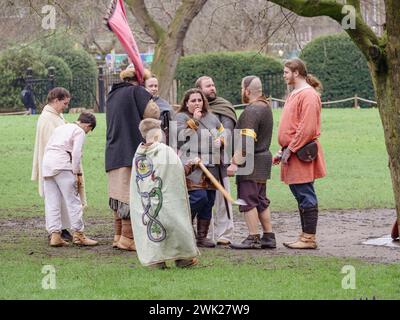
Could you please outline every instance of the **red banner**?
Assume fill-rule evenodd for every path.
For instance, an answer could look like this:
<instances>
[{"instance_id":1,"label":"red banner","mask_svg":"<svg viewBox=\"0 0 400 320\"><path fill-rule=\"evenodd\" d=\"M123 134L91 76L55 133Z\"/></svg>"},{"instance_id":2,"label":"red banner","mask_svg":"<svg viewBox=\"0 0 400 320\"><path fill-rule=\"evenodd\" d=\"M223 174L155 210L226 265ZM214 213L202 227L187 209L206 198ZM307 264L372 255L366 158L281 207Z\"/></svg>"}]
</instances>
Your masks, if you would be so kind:
<instances>
[{"instance_id":1,"label":"red banner","mask_svg":"<svg viewBox=\"0 0 400 320\"><path fill-rule=\"evenodd\" d=\"M144 69L138 48L127 20L126 13L123 2L123 0L113 0L112 5L114 6L111 10L110 16L106 18L107 24L111 31L115 33L128 55L135 68L136 75L140 84L143 84L143 79Z\"/></svg>"}]
</instances>

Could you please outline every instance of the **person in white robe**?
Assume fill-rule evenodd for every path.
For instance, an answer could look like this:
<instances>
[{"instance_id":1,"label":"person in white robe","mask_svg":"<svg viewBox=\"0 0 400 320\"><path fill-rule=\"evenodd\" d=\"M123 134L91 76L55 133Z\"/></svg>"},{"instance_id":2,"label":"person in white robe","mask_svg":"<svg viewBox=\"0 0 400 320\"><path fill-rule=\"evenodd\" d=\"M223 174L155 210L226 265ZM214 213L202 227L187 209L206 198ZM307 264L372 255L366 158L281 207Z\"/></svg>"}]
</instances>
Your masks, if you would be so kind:
<instances>
[{"instance_id":1,"label":"person in white robe","mask_svg":"<svg viewBox=\"0 0 400 320\"><path fill-rule=\"evenodd\" d=\"M162 142L162 133L159 120L149 118L142 121L139 126L140 131L146 142L139 145L134 157L132 165L132 172L130 188L130 209L133 216L132 225L135 236L137 255L142 265L164 269L167 261L174 260L177 267L187 267L196 265L198 261L197 257L199 254L191 221L191 213L186 184L184 167L174 150Z\"/></svg>"}]
</instances>

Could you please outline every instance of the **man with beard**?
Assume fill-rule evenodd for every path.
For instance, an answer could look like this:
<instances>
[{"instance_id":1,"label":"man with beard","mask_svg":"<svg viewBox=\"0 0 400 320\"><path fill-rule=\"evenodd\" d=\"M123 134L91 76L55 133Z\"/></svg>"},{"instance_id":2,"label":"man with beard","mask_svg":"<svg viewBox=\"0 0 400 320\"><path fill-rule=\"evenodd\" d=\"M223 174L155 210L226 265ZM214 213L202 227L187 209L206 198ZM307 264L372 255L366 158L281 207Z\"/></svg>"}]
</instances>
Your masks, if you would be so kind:
<instances>
[{"instance_id":1,"label":"man with beard","mask_svg":"<svg viewBox=\"0 0 400 320\"><path fill-rule=\"evenodd\" d=\"M132 160L137 148L143 139L139 130L139 122L145 118L153 118L158 119L160 115L159 108L151 99L151 94L143 87L139 85L134 68L130 66L120 73L120 77L123 82L114 84L107 98L106 121L107 126L105 158L105 168L107 173L108 179L109 207L113 210L115 220L114 225L115 231L113 247L123 250L134 251L135 247L130 217L129 195L132 164Z\"/></svg>"},{"instance_id":2,"label":"man with beard","mask_svg":"<svg viewBox=\"0 0 400 320\"><path fill-rule=\"evenodd\" d=\"M271 108L267 99L263 94L261 80L255 76L248 76L242 79L242 101L247 105L237 121L236 129L240 129L241 145L236 149L230 165L227 170L228 176L233 176L238 170L238 165L249 163L252 156L254 165L251 172L247 174L240 175L240 171L236 176L238 198L243 200L248 204L239 206L239 211L244 213L244 217L249 233L248 237L239 244L231 244L231 248L236 249L259 249L276 248L275 234L272 233L271 216L269 206L270 202L266 194L266 184L271 174L272 156L269 150L272 135L273 125L273 117ZM257 229L260 223L263 230L263 234L261 237ZM253 151L247 146L254 146Z\"/></svg>"},{"instance_id":3,"label":"man with beard","mask_svg":"<svg viewBox=\"0 0 400 320\"><path fill-rule=\"evenodd\" d=\"M195 86L202 90L208 101L210 109L217 117L222 124L226 135L225 140L225 150L229 150L232 148L229 144L233 137L233 131L236 124L237 118L234 108L230 102L221 97L218 97L216 88L212 78L207 76L203 76L196 80ZM215 203L215 212L213 216L213 222L211 225L212 240L221 245L229 245L232 241L234 229L232 205L224 198L221 192L217 191ZM224 188L230 193L230 184L229 177L225 176L222 180ZM227 165L221 167L222 170L226 170Z\"/></svg>"},{"instance_id":4,"label":"man with beard","mask_svg":"<svg viewBox=\"0 0 400 320\"><path fill-rule=\"evenodd\" d=\"M304 62L299 59L293 59L286 62L284 68L284 78L288 86L295 88L287 98L281 117L278 132L278 141L281 147L281 153L273 158L274 165L281 163L281 180L288 185L298 204L302 228L302 232L297 241L285 242L286 247L294 249L316 249L317 245L315 237L318 217L318 202L314 187L314 180L326 176L325 163L322 148L318 140L321 128L321 102L319 92L323 87L318 79L308 73ZM303 151L309 154L309 158L302 157Z\"/></svg>"}]
</instances>

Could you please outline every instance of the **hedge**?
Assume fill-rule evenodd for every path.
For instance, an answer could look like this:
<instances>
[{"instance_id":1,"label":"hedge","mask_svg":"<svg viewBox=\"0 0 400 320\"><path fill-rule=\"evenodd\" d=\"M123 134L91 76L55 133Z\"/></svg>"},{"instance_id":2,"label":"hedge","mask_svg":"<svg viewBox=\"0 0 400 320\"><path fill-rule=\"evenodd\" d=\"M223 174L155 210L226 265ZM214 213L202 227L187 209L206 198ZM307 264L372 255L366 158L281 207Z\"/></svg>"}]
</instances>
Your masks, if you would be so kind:
<instances>
[{"instance_id":1,"label":"hedge","mask_svg":"<svg viewBox=\"0 0 400 320\"><path fill-rule=\"evenodd\" d=\"M24 85L24 81L23 78L25 77L27 68L31 67L33 72L33 76L41 78L45 76L46 72L46 68L40 59L40 51L33 49L35 48L26 47L20 48L14 47L2 51L0 55L0 107L1 111L16 111L24 109L20 96L20 93Z\"/></svg>"},{"instance_id":2,"label":"hedge","mask_svg":"<svg viewBox=\"0 0 400 320\"><path fill-rule=\"evenodd\" d=\"M72 98L70 103L70 107L92 107L95 102L95 96L97 73L97 69L95 59L88 53L84 49L80 47L72 37L68 35L58 33L51 38L42 40L40 46L50 54L61 58L66 62L72 73L72 81L69 86L64 86L72 93Z\"/></svg>"},{"instance_id":3,"label":"hedge","mask_svg":"<svg viewBox=\"0 0 400 320\"><path fill-rule=\"evenodd\" d=\"M72 79L72 72L67 63L61 58L56 56L48 55L44 55L43 57L42 55L42 60L47 70L50 66L55 68L55 77L57 85L57 86L61 86L65 87L68 86Z\"/></svg>"},{"instance_id":4,"label":"hedge","mask_svg":"<svg viewBox=\"0 0 400 320\"><path fill-rule=\"evenodd\" d=\"M38 107L42 107L46 100L47 93L49 89L49 84L47 80L48 74L48 67L55 67L55 86L62 86L66 88L71 92L72 96L70 107L93 107L96 103L96 89L97 69L95 59L82 48L76 45L72 38L67 35L57 35L38 42L34 45L23 47L17 47L4 50L0 52L0 107L1 111L16 111L24 108L20 98L20 92L24 85L24 79L26 76L26 68L31 67L33 71L33 78L38 80L33 83L33 89Z\"/></svg>"},{"instance_id":5,"label":"hedge","mask_svg":"<svg viewBox=\"0 0 400 320\"><path fill-rule=\"evenodd\" d=\"M217 94L235 104L241 103L241 81L243 77L250 75L255 75L260 77L263 82L265 94L280 98L284 95L285 89L285 85L282 78L282 63L278 60L274 58L254 52L220 52L218 53L212 53L186 56L180 59L176 72L176 78L178 81L178 99L181 99L186 90L193 87L197 78L204 75L207 75L213 78L217 89Z\"/></svg>"},{"instance_id":6,"label":"hedge","mask_svg":"<svg viewBox=\"0 0 400 320\"><path fill-rule=\"evenodd\" d=\"M73 80L67 89L71 92L72 98L70 103L70 107L93 107L95 96L97 73L96 62L88 53L83 50L78 50L74 49L69 51L65 51L61 56L68 65L72 72Z\"/></svg>"},{"instance_id":7,"label":"hedge","mask_svg":"<svg viewBox=\"0 0 400 320\"><path fill-rule=\"evenodd\" d=\"M318 77L321 81L324 87L322 98L323 101L327 101L338 100L355 96L356 94L360 97L372 100L375 100L373 86L366 59L350 38L346 33L342 33L335 35L323 36L316 39L305 46L300 57L307 63L308 71ZM351 105L351 103L330 105L334 107L343 107Z\"/></svg>"}]
</instances>

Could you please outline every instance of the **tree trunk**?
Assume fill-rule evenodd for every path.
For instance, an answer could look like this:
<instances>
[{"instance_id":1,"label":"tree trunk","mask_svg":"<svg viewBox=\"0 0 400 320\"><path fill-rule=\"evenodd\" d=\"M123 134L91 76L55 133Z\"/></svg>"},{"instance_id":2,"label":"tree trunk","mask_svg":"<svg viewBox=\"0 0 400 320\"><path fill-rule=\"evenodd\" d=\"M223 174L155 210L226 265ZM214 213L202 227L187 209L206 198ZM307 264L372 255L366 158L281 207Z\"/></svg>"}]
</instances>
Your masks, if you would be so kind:
<instances>
[{"instance_id":1,"label":"tree trunk","mask_svg":"<svg viewBox=\"0 0 400 320\"><path fill-rule=\"evenodd\" d=\"M167 99L169 91L172 85L173 79L175 75L175 71L180 57L183 51L183 44L188 30L193 20L200 12L207 1L208 0L184 0L176 12L173 20L168 27L168 29L158 43L155 51L154 60L151 67L153 72L159 77L159 82L160 86L159 91L160 96Z\"/></svg>"},{"instance_id":2,"label":"tree trunk","mask_svg":"<svg viewBox=\"0 0 400 320\"><path fill-rule=\"evenodd\" d=\"M377 78L376 93L379 110L384 132L386 147L389 159L388 164L390 170L394 195L396 210L398 219L400 219L400 134L399 130L400 124L400 105L399 101L400 95L398 89L394 89L392 85L393 81L388 73L386 76L382 75Z\"/></svg>"},{"instance_id":3,"label":"tree trunk","mask_svg":"<svg viewBox=\"0 0 400 320\"><path fill-rule=\"evenodd\" d=\"M151 66L152 73L156 75L159 81L159 95L164 98L168 100L169 96L169 91L172 85L174 78L176 68L183 49L183 40L179 39L176 35L171 35L167 38L164 38L160 41L158 43L155 49L154 58L153 62Z\"/></svg>"},{"instance_id":4,"label":"tree trunk","mask_svg":"<svg viewBox=\"0 0 400 320\"><path fill-rule=\"evenodd\" d=\"M400 92L398 88L400 81L400 33L397 31L400 24L400 1L396 0L385 0L386 8L386 21L388 38L385 50L386 58L386 64L380 68L374 82L381 117L384 130L386 146L389 157L389 164L391 175L398 221L400 221ZM380 72L383 68L385 72Z\"/></svg>"}]
</instances>

